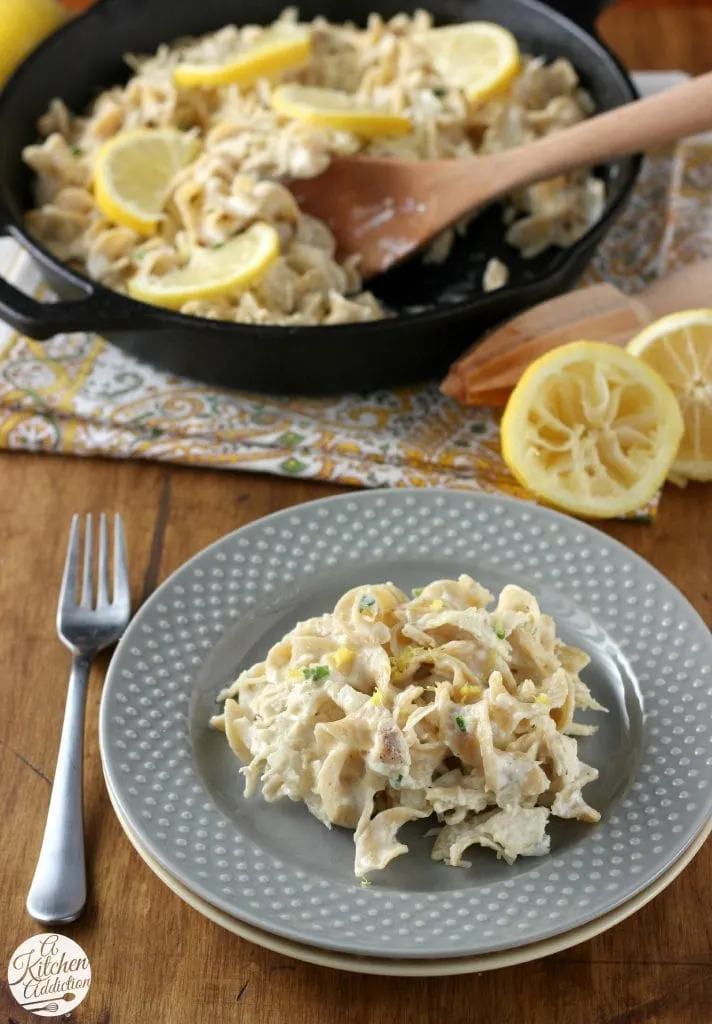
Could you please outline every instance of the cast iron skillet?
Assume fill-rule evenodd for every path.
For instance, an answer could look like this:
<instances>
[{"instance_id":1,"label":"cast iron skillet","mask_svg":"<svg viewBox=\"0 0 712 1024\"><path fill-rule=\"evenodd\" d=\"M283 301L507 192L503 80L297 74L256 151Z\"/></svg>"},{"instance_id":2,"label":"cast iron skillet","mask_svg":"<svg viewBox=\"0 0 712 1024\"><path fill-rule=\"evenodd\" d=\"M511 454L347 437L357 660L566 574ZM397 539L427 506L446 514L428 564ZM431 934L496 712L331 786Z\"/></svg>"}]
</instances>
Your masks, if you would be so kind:
<instances>
[{"instance_id":1,"label":"cast iron skillet","mask_svg":"<svg viewBox=\"0 0 712 1024\"><path fill-rule=\"evenodd\" d=\"M607 168L608 200L604 216L572 249L547 252L526 263L504 244L500 213L495 207L480 216L443 265L435 267L412 262L374 281L373 290L398 316L371 324L292 328L242 325L191 317L144 305L103 287L61 263L28 234L23 225L23 211L32 205L30 172L21 161L21 149L36 139L36 122L54 96L62 97L73 111L81 111L96 93L128 77L121 56L127 52L152 52L159 44L183 35L205 33L232 21L266 23L278 15L287 0L104 0L48 40L21 65L0 96L0 231L11 235L30 252L45 279L63 301L41 304L0 279L0 316L17 329L40 341L67 330L95 331L129 353L163 370L219 385L274 392L314 394L395 386L442 375L451 361L485 329L524 308L565 290L578 278L627 199L639 172L639 157L621 161ZM534 0L302 0L299 11L305 20L321 14L335 22L351 19L362 24L372 8L387 16L424 5L441 22L484 19L502 23L513 31L525 52L570 58L601 111L635 99L636 91L621 65L594 35L593 20L606 0L555 0L578 23ZM513 269L508 287L485 295L479 285L486 260L498 255Z\"/></svg>"}]
</instances>

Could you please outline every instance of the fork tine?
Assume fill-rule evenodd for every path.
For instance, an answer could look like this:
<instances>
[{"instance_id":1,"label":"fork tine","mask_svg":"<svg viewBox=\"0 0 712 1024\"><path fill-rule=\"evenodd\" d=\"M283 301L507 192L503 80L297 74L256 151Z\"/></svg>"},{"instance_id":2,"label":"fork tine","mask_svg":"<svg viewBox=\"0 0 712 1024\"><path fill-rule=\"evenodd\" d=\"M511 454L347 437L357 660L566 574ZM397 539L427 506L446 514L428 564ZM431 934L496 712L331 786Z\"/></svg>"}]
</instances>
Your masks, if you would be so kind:
<instances>
[{"instance_id":1,"label":"fork tine","mask_svg":"<svg viewBox=\"0 0 712 1024\"><path fill-rule=\"evenodd\" d=\"M101 513L99 524L99 553L98 574L97 609L104 607L109 603L109 582L108 575L109 569L107 525L107 518L105 513Z\"/></svg>"},{"instance_id":2,"label":"fork tine","mask_svg":"<svg viewBox=\"0 0 712 1024\"><path fill-rule=\"evenodd\" d=\"M80 606L89 610L92 606L92 596L93 542L93 526L91 513L86 515L86 523L82 580L82 588Z\"/></svg>"},{"instance_id":3,"label":"fork tine","mask_svg":"<svg viewBox=\"0 0 712 1024\"><path fill-rule=\"evenodd\" d=\"M130 589L126 548L123 524L120 514L116 514L114 526L114 571L113 604L122 607L128 616L130 609Z\"/></svg>"},{"instance_id":4,"label":"fork tine","mask_svg":"<svg viewBox=\"0 0 712 1024\"><path fill-rule=\"evenodd\" d=\"M78 575L79 547L79 516L75 514L72 520L65 564L58 605L58 624L61 612L66 607L74 607L76 603L76 595Z\"/></svg>"}]
</instances>

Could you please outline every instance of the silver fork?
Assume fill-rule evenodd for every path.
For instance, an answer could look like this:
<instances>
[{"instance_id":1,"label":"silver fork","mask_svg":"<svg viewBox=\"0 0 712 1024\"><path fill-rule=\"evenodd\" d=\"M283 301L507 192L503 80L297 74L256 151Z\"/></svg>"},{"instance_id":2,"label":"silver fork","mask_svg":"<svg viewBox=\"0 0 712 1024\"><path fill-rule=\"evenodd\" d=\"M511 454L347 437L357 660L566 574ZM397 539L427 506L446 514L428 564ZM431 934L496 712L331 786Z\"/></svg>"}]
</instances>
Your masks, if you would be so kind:
<instances>
[{"instance_id":1,"label":"silver fork","mask_svg":"<svg viewBox=\"0 0 712 1024\"><path fill-rule=\"evenodd\" d=\"M86 903L86 880L84 846L82 793L84 716L88 677L92 661L98 652L117 641L127 626L130 615L130 593L124 532L121 517L116 514L114 525L113 592L109 598L109 548L106 516L102 513L99 523L98 565L95 598L93 588L93 543L92 516L87 514L82 572L81 599L77 601L80 554L80 516L73 517L57 613L57 633L73 655L63 726L42 846L26 905L32 917L41 922L69 922L79 917Z\"/></svg>"}]
</instances>

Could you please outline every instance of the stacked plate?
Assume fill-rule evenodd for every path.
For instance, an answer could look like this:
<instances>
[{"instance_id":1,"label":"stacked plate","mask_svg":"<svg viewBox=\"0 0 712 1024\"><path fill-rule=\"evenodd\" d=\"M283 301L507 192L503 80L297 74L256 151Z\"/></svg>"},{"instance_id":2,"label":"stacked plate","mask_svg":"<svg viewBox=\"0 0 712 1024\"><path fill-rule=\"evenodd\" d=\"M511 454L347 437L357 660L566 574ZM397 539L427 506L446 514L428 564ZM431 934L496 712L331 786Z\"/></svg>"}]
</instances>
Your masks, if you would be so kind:
<instances>
[{"instance_id":1,"label":"stacked plate","mask_svg":"<svg viewBox=\"0 0 712 1024\"><path fill-rule=\"evenodd\" d=\"M712 638L706 626L675 588L630 551L588 526L539 507L511 500L455 492L369 491L298 506L235 531L190 560L163 584L137 615L114 655L102 698L100 733L105 777L119 820L144 861L176 893L207 917L249 940L302 960L354 971L399 975L438 975L474 972L529 961L583 941L631 915L670 883L692 858L709 832L712 813ZM353 834L339 827L328 832L301 804L243 798L239 765L221 734L207 727L218 690L263 656L296 622L331 609L342 592L360 584L392 581L406 591L431 579L456 577L464 571L496 593L512 581L533 592L565 641L586 650L592 661L582 675L596 698L610 710L595 736L579 740L582 757L601 774L586 790L586 799L603 813L599 825L565 822L553 831L549 856L520 858L511 866L482 851L470 869L451 869L430 859L426 823L412 823L402 832L411 852L375 876L367 889L353 876Z\"/></svg>"}]
</instances>

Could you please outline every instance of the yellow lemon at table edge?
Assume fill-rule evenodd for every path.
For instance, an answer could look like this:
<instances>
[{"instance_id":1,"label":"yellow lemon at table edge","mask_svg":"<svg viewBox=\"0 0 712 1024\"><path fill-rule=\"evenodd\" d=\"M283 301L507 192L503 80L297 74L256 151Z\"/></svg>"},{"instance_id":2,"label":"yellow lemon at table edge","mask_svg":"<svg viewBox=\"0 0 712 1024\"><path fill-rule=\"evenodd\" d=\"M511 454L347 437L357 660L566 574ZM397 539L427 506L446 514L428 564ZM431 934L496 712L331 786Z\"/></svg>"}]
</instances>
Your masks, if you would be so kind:
<instances>
[{"instance_id":1,"label":"yellow lemon at table edge","mask_svg":"<svg viewBox=\"0 0 712 1024\"><path fill-rule=\"evenodd\" d=\"M128 292L131 297L147 303L177 310L185 303L193 300L215 298L232 294L256 281L280 255L280 239L275 227L265 222L256 222L243 232L217 248L196 250L191 259L184 267L158 276L138 274L128 281Z\"/></svg>"},{"instance_id":2,"label":"yellow lemon at table edge","mask_svg":"<svg viewBox=\"0 0 712 1024\"><path fill-rule=\"evenodd\" d=\"M609 518L625 516L645 505L658 491L673 464L684 428L681 412L672 391L658 373L618 346L580 340L558 348L537 359L525 372L510 397L501 422L502 457L519 483L544 503L586 518Z\"/></svg>"},{"instance_id":3,"label":"yellow lemon at table edge","mask_svg":"<svg viewBox=\"0 0 712 1024\"><path fill-rule=\"evenodd\" d=\"M484 102L505 89L519 73L521 66L521 57L517 41L513 34L501 25L488 22L470 22L433 28L415 37L415 41L428 53L434 68L447 85L461 88L471 103Z\"/></svg>"},{"instance_id":4,"label":"yellow lemon at table edge","mask_svg":"<svg viewBox=\"0 0 712 1024\"><path fill-rule=\"evenodd\" d=\"M0 5L1 42L0 49L0 86L3 85L33 48L38 45L65 23L72 15L56 0L15 0L11 3L7 0L1 0Z\"/></svg>"},{"instance_id":5,"label":"yellow lemon at table edge","mask_svg":"<svg viewBox=\"0 0 712 1024\"><path fill-rule=\"evenodd\" d=\"M95 200L99 210L110 222L130 228L143 236L151 236L158 228L171 183L178 172L196 155L200 144L194 136L176 129L139 128L122 131L104 143L95 158L93 183Z\"/></svg>"},{"instance_id":6,"label":"yellow lemon at table edge","mask_svg":"<svg viewBox=\"0 0 712 1024\"><path fill-rule=\"evenodd\" d=\"M302 67L307 64L311 56L312 40L310 31L296 28L289 30L283 29L266 30L251 46L222 63L197 63L186 61L179 63L174 70L174 80L180 88L200 87L209 88L236 83L243 86L250 85L262 78L271 78L286 71Z\"/></svg>"},{"instance_id":7,"label":"yellow lemon at table edge","mask_svg":"<svg viewBox=\"0 0 712 1024\"><path fill-rule=\"evenodd\" d=\"M412 123L408 117L370 106L359 106L349 94L338 90L290 84L277 87L272 93L271 106L278 113L290 118L370 138L385 135L403 135L412 131Z\"/></svg>"},{"instance_id":8,"label":"yellow lemon at table edge","mask_svg":"<svg viewBox=\"0 0 712 1024\"><path fill-rule=\"evenodd\" d=\"M627 346L627 351L642 360L660 374L674 393L681 409L685 430L671 473L671 477L703 481L712 481L712 308L702 308L683 311L667 315L642 330Z\"/></svg>"}]
</instances>

